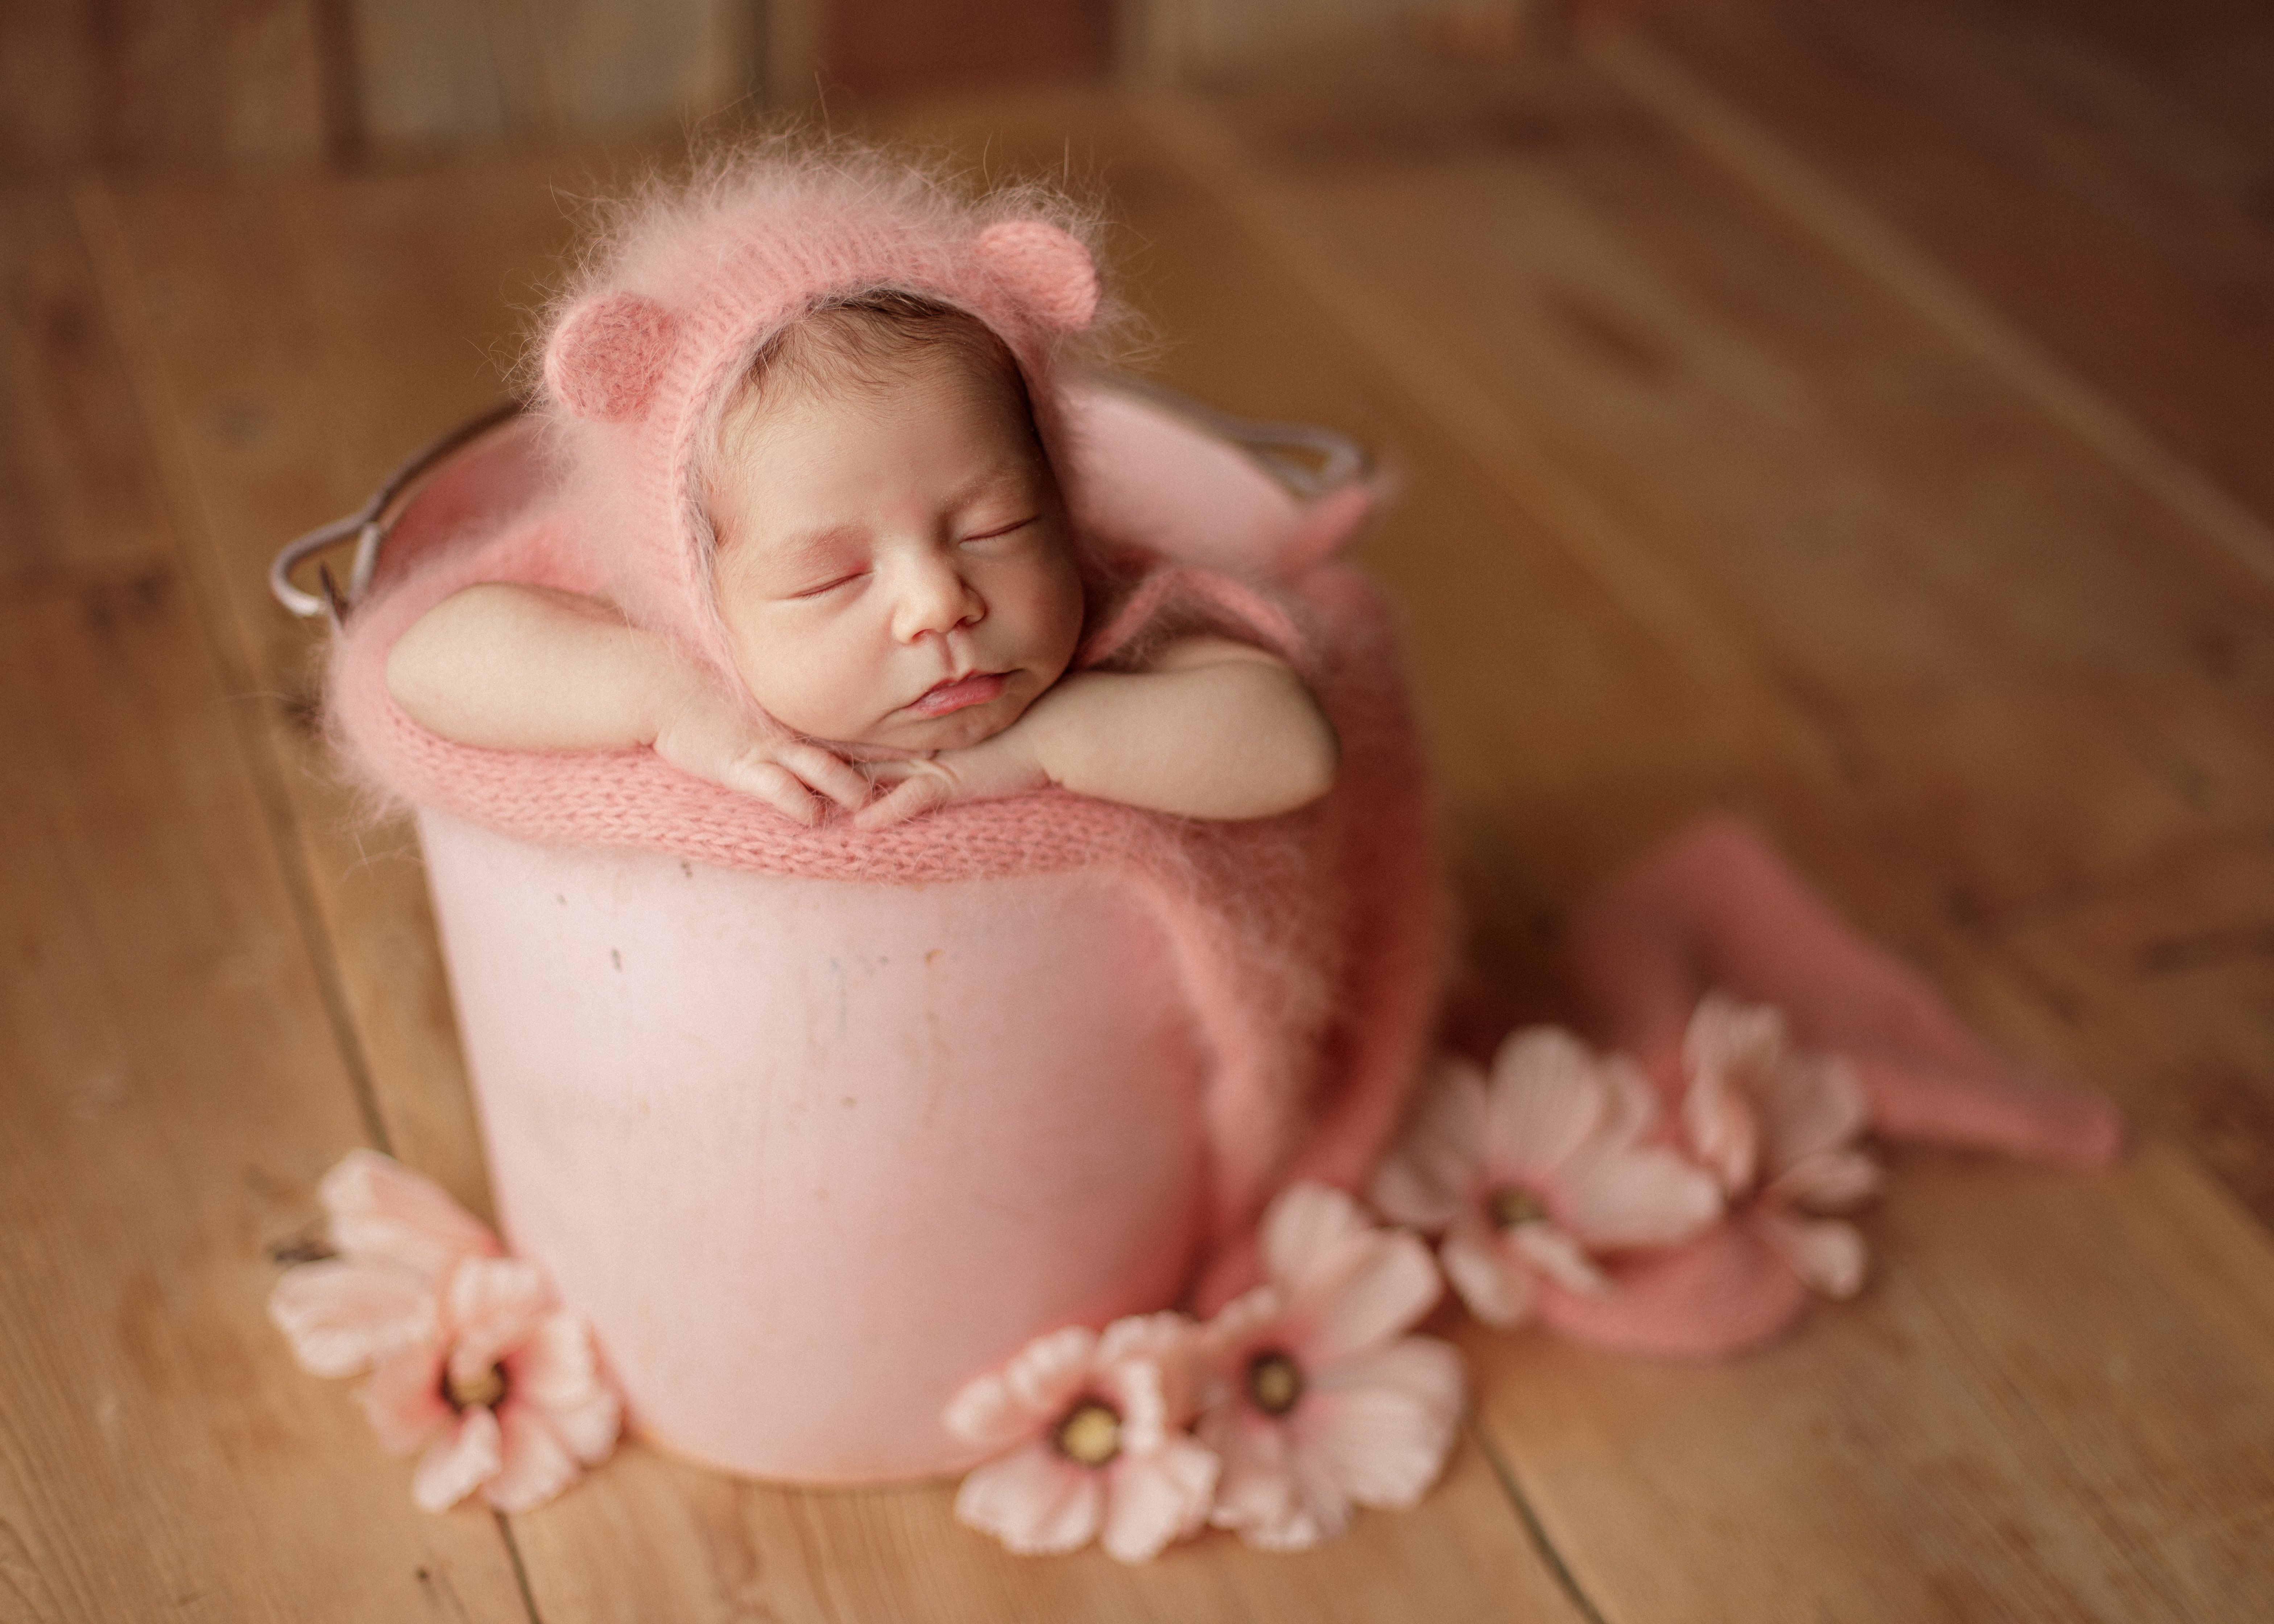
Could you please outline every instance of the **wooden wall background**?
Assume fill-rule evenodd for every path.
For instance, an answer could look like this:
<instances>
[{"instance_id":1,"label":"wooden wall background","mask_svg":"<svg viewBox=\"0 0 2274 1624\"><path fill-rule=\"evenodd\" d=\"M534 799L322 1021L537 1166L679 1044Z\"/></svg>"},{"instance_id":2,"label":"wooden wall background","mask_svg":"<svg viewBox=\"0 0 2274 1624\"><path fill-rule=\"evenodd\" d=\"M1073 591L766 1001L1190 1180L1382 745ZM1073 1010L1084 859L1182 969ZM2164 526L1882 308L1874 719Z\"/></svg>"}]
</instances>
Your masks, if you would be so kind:
<instances>
[{"instance_id":1,"label":"wooden wall background","mask_svg":"<svg viewBox=\"0 0 2274 1624\"><path fill-rule=\"evenodd\" d=\"M1210 78L1387 31L1422 31L1467 49L1503 49L1548 33L1563 0L8 0L0 6L0 182L89 165L132 169L339 165L438 149L622 133L845 98L1119 76L1156 83Z\"/></svg>"}]
</instances>

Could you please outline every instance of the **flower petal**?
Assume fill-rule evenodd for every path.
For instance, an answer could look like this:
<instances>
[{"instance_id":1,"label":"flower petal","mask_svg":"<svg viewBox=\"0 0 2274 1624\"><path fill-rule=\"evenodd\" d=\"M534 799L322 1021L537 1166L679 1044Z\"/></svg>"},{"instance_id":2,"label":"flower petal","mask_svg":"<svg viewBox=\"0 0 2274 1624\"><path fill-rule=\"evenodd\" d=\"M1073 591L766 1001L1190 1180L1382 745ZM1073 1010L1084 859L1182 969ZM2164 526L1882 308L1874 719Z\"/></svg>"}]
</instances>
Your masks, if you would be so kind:
<instances>
[{"instance_id":1,"label":"flower petal","mask_svg":"<svg viewBox=\"0 0 2274 1624\"><path fill-rule=\"evenodd\" d=\"M1372 1230L1372 1224L1355 1201L1340 1189L1305 1181L1284 1188L1268 1207L1260 1225L1261 1250L1267 1279L1291 1296L1314 1276L1339 1272L1347 1263L1349 1245Z\"/></svg>"},{"instance_id":2,"label":"flower petal","mask_svg":"<svg viewBox=\"0 0 2274 1624\"><path fill-rule=\"evenodd\" d=\"M1172 1311L1126 1316L1110 1324L1097 1336L1094 1361L1102 1365L1133 1357L1161 1362L1183 1355L1195 1331L1186 1316Z\"/></svg>"},{"instance_id":3,"label":"flower petal","mask_svg":"<svg viewBox=\"0 0 2274 1624\"><path fill-rule=\"evenodd\" d=\"M1873 1159L1858 1150L1825 1152L1804 1159L1784 1170L1764 1190L1765 1199L1818 1212L1837 1212L1854 1207L1878 1192L1882 1181L1882 1170Z\"/></svg>"},{"instance_id":4,"label":"flower petal","mask_svg":"<svg viewBox=\"0 0 2274 1624\"><path fill-rule=\"evenodd\" d=\"M576 1455L532 1405L508 1402L499 1417L501 1464L498 1471L483 1485L486 1500L498 1510L508 1513L524 1512L549 1501L576 1481L581 1474Z\"/></svg>"},{"instance_id":5,"label":"flower petal","mask_svg":"<svg viewBox=\"0 0 2274 1624\"><path fill-rule=\"evenodd\" d=\"M328 1214L330 1239L336 1251L351 1258L393 1261L431 1278L439 1276L458 1256L493 1256L501 1250L494 1235L433 1183L377 1152L358 1148L350 1151L322 1179L317 1193Z\"/></svg>"},{"instance_id":6,"label":"flower petal","mask_svg":"<svg viewBox=\"0 0 2274 1624\"><path fill-rule=\"evenodd\" d=\"M1296 1514L1296 1499L1290 1440L1283 1426L1240 1402L1226 1402L1203 1415L1198 1428L1201 1442L1217 1455L1221 1468L1210 1519L1216 1526L1243 1530L1279 1526Z\"/></svg>"},{"instance_id":7,"label":"flower petal","mask_svg":"<svg viewBox=\"0 0 2274 1624\"><path fill-rule=\"evenodd\" d=\"M954 1515L966 1525L993 1535L1016 1553L1048 1553L1071 1551L1088 1543L1099 1530L1104 1491L1100 1476L1067 1460L1047 1442L1037 1441L1008 1455L977 1467L965 1477L957 1494Z\"/></svg>"},{"instance_id":8,"label":"flower petal","mask_svg":"<svg viewBox=\"0 0 2274 1624\"><path fill-rule=\"evenodd\" d=\"M613 1390L604 1387L577 1405L546 1407L543 1412L549 1425L579 1462L589 1468L608 1459L622 1431L622 1402Z\"/></svg>"},{"instance_id":9,"label":"flower petal","mask_svg":"<svg viewBox=\"0 0 2274 1624\"><path fill-rule=\"evenodd\" d=\"M1350 1516L1349 1500L1316 1462L1306 1462L1292 1428L1239 1403L1228 1404L1203 1417L1201 1440L1217 1451L1224 1463L1211 1519L1218 1527L1237 1530L1245 1542L1260 1548L1281 1551L1304 1550L1339 1533Z\"/></svg>"},{"instance_id":10,"label":"flower petal","mask_svg":"<svg viewBox=\"0 0 2274 1624\"><path fill-rule=\"evenodd\" d=\"M539 1320L506 1358L514 1394L547 1408L579 1403L602 1385L588 1327L580 1315L557 1309Z\"/></svg>"},{"instance_id":11,"label":"flower petal","mask_svg":"<svg viewBox=\"0 0 2274 1624\"><path fill-rule=\"evenodd\" d=\"M385 1451L400 1455L416 1449L451 1418L452 1411L441 1395L443 1352L439 1344L426 1343L403 1349L380 1360L361 1396L363 1405Z\"/></svg>"},{"instance_id":12,"label":"flower petal","mask_svg":"<svg viewBox=\"0 0 2274 1624\"><path fill-rule=\"evenodd\" d=\"M1505 1245L1520 1252L1541 1271L1568 1289L1593 1293L1606 1290L1608 1282L1575 1240L1551 1224L1539 1222L1521 1225L1506 1237Z\"/></svg>"},{"instance_id":13,"label":"flower petal","mask_svg":"<svg viewBox=\"0 0 2274 1624\"><path fill-rule=\"evenodd\" d=\"M1118 1413L1120 1446L1126 1452L1149 1453L1161 1447L1167 1435L1166 1406L1159 1365L1148 1359L1131 1358L1101 1372L1099 1384Z\"/></svg>"},{"instance_id":14,"label":"flower petal","mask_svg":"<svg viewBox=\"0 0 2274 1624\"><path fill-rule=\"evenodd\" d=\"M1761 1131L1752 1099L1757 1081L1778 1064L1785 1045L1782 1017L1772 1008L1743 1005L1718 991L1702 997L1684 1034L1683 1063L1690 1079L1682 1107L1683 1126L1694 1152L1730 1192L1751 1187L1759 1162Z\"/></svg>"},{"instance_id":15,"label":"flower petal","mask_svg":"<svg viewBox=\"0 0 2274 1624\"><path fill-rule=\"evenodd\" d=\"M518 1258L463 1258L450 1270L442 1286L445 1318L452 1336L450 1372L463 1381L480 1377L527 1338L554 1305L553 1294L541 1268Z\"/></svg>"},{"instance_id":16,"label":"flower petal","mask_svg":"<svg viewBox=\"0 0 2274 1624\"><path fill-rule=\"evenodd\" d=\"M1073 1325L1036 1338L1014 1357L1004 1373L1013 1394L1040 1422L1052 1420L1079 1393L1092 1373L1098 1334L1086 1327Z\"/></svg>"},{"instance_id":17,"label":"flower petal","mask_svg":"<svg viewBox=\"0 0 2274 1624\"><path fill-rule=\"evenodd\" d=\"M1507 1329L1530 1316L1537 1285L1531 1262L1520 1254L1501 1245L1497 1235L1478 1217L1467 1214L1441 1242L1439 1256L1445 1274L1473 1316L1486 1324Z\"/></svg>"},{"instance_id":18,"label":"flower petal","mask_svg":"<svg viewBox=\"0 0 2274 1624\"><path fill-rule=\"evenodd\" d=\"M1318 1460L1351 1501L1379 1507L1405 1507L1416 1503L1441 1474L1457 1428L1464 1404L1463 1367L1457 1350L1432 1337L1412 1337L1345 1362L1327 1375L1302 1416L1298 1448Z\"/></svg>"},{"instance_id":19,"label":"flower petal","mask_svg":"<svg viewBox=\"0 0 2274 1624\"><path fill-rule=\"evenodd\" d=\"M1059 1416L1090 1375L1098 1338L1088 1327L1073 1325L1032 1340L999 1370L975 1378L953 1395L943 1415L944 1425L957 1436L983 1446L1005 1447L1032 1437Z\"/></svg>"},{"instance_id":20,"label":"flower petal","mask_svg":"<svg viewBox=\"0 0 2274 1624\"><path fill-rule=\"evenodd\" d=\"M1604 1113L1592 1145L1606 1149L1629 1147L1646 1137L1658 1123L1660 1109L1659 1095L1647 1073L1633 1057L1620 1052L1600 1056L1598 1073L1603 1083L1605 1097Z\"/></svg>"},{"instance_id":21,"label":"flower petal","mask_svg":"<svg viewBox=\"0 0 2274 1624\"><path fill-rule=\"evenodd\" d=\"M1350 1239L1342 1267L1306 1282L1299 1290L1291 1292L1284 1320L1292 1350L1306 1365L1318 1365L1397 1336L1428 1312L1442 1293L1442 1282L1425 1243L1410 1232L1377 1230Z\"/></svg>"},{"instance_id":22,"label":"flower petal","mask_svg":"<svg viewBox=\"0 0 2274 1624\"><path fill-rule=\"evenodd\" d=\"M1221 1465L1213 1452L1190 1439L1179 1437L1148 1455L1126 1456L1109 1469L1106 1511L1102 1542L1108 1553L1125 1563L1148 1560L1171 1541L1196 1531L1207 1520Z\"/></svg>"},{"instance_id":23,"label":"flower petal","mask_svg":"<svg viewBox=\"0 0 2274 1624\"><path fill-rule=\"evenodd\" d=\"M561 1310L546 1317L507 1362L510 1410L525 1403L539 1411L561 1442L577 1460L590 1466L607 1458L621 1429L621 1403L599 1369L588 1326L579 1316Z\"/></svg>"},{"instance_id":24,"label":"flower petal","mask_svg":"<svg viewBox=\"0 0 2274 1624\"><path fill-rule=\"evenodd\" d=\"M1013 1392L1002 1372L990 1372L970 1380L952 1397L943 1414L943 1424L949 1432L968 1441L987 1447L1004 1447L1032 1435L1042 1420Z\"/></svg>"},{"instance_id":25,"label":"flower petal","mask_svg":"<svg viewBox=\"0 0 2274 1624\"><path fill-rule=\"evenodd\" d=\"M1493 1180L1526 1180L1550 1173L1594 1133L1603 1117L1607 1097L1593 1054L1572 1034L1560 1028L1543 1026L1517 1031L1503 1041L1495 1059L1487 1111L1484 1163Z\"/></svg>"},{"instance_id":26,"label":"flower petal","mask_svg":"<svg viewBox=\"0 0 2274 1624\"><path fill-rule=\"evenodd\" d=\"M1352 1502L1329 1462L1315 1453L1303 1449L1299 1440L1289 1459L1294 1492L1288 1515L1279 1523L1241 1529L1243 1541L1257 1548L1283 1552L1306 1550L1338 1537L1346 1530L1352 1513Z\"/></svg>"},{"instance_id":27,"label":"flower petal","mask_svg":"<svg viewBox=\"0 0 2274 1624\"><path fill-rule=\"evenodd\" d=\"M1211 1410L1236 1395L1247 1360L1269 1341L1276 1341L1284 1314L1285 1298L1277 1288L1268 1283L1252 1289L1223 1307L1199 1332L1194 1400L1201 1410Z\"/></svg>"},{"instance_id":28,"label":"flower petal","mask_svg":"<svg viewBox=\"0 0 2274 1624\"><path fill-rule=\"evenodd\" d=\"M1723 1207L1721 1186L1713 1176L1665 1146L1585 1153L1566 1168L1553 1207L1560 1226L1588 1247L1605 1249L1674 1244L1704 1229L1718 1218Z\"/></svg>"},{"instance_id":29,"label":"flower petal","mask_svg":"<svg viewBox=\"0 0 2274 1624\"><path fill-rule=\"evenodd\" d=\"M1151 1371L1160 1427L1182 1427L1197 1406L1200 1374L1200 1330L1186 1315L1172 1311L1126 1317L1111 1324L1100 1334L1093 1364L1106 1373L1107 1386L1118 1387L1120 1367L1140 1362Z\"/></svg>"},{"instance_id":30,"label":"flower petal","mask_svg":"<svg viewBox=\"0 0 2274 1624\"><path fill-rule=\"evenodd\" d=\"M1849 1298L1860 1289L1865 1273L1865 1247L1861 1235L1852 1225L1834 1219L1803 1219L1782 1211L1757 1212L1752 1220L1758 1233L1788 1263L1806 1286L1833 1298Z\"/></svg>"},{"instance_id":31,"label":"flower petal","mask_svg":"<svg viewBox=\"0 0 2274 1624\"><path fill-rule=\"evenodd\" d=\"M342 1258L309 1263L290 1269L278 1280L267 1305L269 1318L285 1335L299 1365L312 1374L331 1377L356 1374L395 1350L436 1335L434 1294L422 1275L390 1262Z\"/></svg>"},{"instance_id":32,"label":"flower petal","mask_svg":"<svg viewBox=\"0 0 2274 1624\"><path fill-rule=\"evenodd\" d=\"M1759 1095L1766 1134L1763 1159L1767 1177L1772 1177L1803 1161L1845 1147L1862 1134L1868 1124L1869 1104L1862 1082L1853 1067L1838 1056L1789 1054L1760 1084Z\"/></svg>"},{"instance_id":33,"label":"flower petal","mask_svg":"<svg viewBox=\"0 0 2274 1624\"><path fill-rule=\"evenodd\" d=\"M1480 1180L1483 1164L1487 1091L1484 1075L1472 1063L1441 1056L1427 1084L1419 1107L1376 1174L1367 1192L1372 1203L1391 1220L1431 1231L1442 1229L1453 1219Z\"/></svg>"},{"instance_id":34,"label":"flower petal","mask_svg":"<svg viewBox=\"0 0 2274 1624\"><path fill-rule=\"evenodd\" d=\"M412 1498L421 1508L436 1513L447 1510L496 1474L502 1465L501 1432L496 1418L486 1407L473 1406L462 1412L454 1425L430 1446L413 1473Z\"/></svg>"}]
</instances>

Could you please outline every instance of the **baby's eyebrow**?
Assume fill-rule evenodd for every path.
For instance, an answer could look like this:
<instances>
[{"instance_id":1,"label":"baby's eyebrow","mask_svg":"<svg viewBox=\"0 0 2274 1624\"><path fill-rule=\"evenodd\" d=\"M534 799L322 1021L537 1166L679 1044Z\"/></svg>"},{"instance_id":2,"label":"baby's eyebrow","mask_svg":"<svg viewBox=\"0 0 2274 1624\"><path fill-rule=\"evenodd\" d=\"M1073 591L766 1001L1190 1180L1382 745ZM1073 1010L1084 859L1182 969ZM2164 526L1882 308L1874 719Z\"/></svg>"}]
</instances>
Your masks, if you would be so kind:
<instances>
[{"instance_id":1,"label":"baby's eyebrow","mask_svg":"<svg viewBox=\"0 0 2274 1624\"><path fill-rule=\"evenodd\" d=\"M778 538L770 554L773 559L794 565L834 563L862 550L867 534L861 525L841 522Z\"/></svg>"},{"instance_id":2,"label":"baby's eyebrow","mask_svg":"<svg viewBox=\"0 0 2274 1624\"><path fill-rule=\"evenodd\" d=\"M1015 486L1021 495L1035 491L1041 484L1036 467L1031 462L1024 460L1002 462L983 470L952 492L946 504L951 508L960 508Z\"/></svg>"}]
</instances>

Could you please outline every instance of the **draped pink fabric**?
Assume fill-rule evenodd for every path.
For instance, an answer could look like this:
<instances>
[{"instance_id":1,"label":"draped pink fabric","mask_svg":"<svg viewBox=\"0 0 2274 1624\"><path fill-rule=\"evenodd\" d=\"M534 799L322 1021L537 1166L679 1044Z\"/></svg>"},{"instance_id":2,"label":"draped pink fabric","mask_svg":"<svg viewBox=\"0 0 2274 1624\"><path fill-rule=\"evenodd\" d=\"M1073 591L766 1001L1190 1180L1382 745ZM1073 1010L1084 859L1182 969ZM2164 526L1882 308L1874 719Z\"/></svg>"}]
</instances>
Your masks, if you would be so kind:
<instances>
[{"instance_id":1,"label":"draped pink fabric","mask_svg":"<svg viewBox=\"0 0 2274 1624\"><path fill-rule=\"evenodd\" d=\"M1782 1010L1803 1045L1846 1056L1864 1081L1873 1130L1883 1138L1990 1150L2056 1166L2090 1169L2112 1163L2123 1148L2122 1118L2109 1101L1993 1053L1914 971L1859 936L1818 898L1749 824L1723 815L1699 820L1612 880L1575 912L1566 945L1570 969L1595 1040L1638 1056L1672 1109L1681 1089L1683 1034L1702 996L1714 989ZM1614 1269L1616 1290L1600 1297L1545 1287L1540 1317L1560 1335L1623 1351L1690 1356L1728 1353L1771 1339L1799 1313L1809 1294L1796 1275L1738 1214L1685 1247L1630 1259Z\"/></svg>"}]
</instances>

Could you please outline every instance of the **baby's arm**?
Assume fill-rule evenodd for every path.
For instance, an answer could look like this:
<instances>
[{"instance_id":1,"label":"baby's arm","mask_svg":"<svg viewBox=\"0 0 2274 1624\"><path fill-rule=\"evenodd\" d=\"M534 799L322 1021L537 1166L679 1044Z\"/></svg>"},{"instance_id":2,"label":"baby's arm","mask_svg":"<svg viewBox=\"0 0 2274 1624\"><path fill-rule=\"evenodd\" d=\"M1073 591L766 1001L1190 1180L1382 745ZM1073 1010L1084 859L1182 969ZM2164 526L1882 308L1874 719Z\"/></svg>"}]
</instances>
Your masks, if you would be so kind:
<instances>
[{"instance_id":1,"label":"baby's arm","mask_svg":"<svg viewBox=\"0 0 2274 1624\"><path fill-rule=\"evenodd\" d=\"M1335 780L1340 755L1335 731L1304 682L1284 662L1260 649L1215 636L1192 636L1174 643L1141 673L1076 673L1052 687L1013 726L975 746L893 766L907 775L893 792L859 815L862 826L880 827L951 801L995 798L1053 784L1094 797L1175 815L1223 820L1258 818L1295 809L1325 794Z\"/></svg>"},{"instance_id":2,"label":"baby's arm","mask_svg":"<svg viewBox=\"0 0 2274 1624\"><path fill-rule=\"evenodd\" d=\"M851 808L865 802L870 787L861 771L819 745L762 736L742 709L661 637L629 625L600 601L542 587L487 583L464 589L438 605L403 634L389 653L385 673L389 692L404 711L428 730L464 745L523 750L603 750L651 746L659 756L692 774L764 800L804 823L820 816L813 791Z\"/></svg>"}]
</instances>

